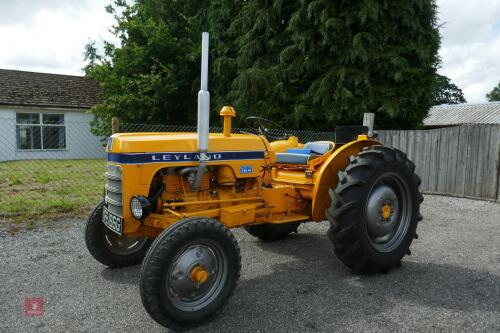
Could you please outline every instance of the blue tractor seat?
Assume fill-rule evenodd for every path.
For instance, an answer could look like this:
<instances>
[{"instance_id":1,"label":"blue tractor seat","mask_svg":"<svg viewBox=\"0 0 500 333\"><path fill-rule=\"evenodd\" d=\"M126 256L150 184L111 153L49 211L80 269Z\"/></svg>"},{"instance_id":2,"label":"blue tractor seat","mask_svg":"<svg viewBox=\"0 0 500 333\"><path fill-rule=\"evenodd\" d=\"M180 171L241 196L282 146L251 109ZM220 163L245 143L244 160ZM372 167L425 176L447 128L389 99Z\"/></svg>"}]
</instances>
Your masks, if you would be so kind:
<instances>
[{"instance_id":1,"label":"blue tractor seat","mask_svg":"<svg viewBox=\"0 0 500 333\"><path fill-rule=\"evenodd\" d=\"M286 153L276 153L276 162L278 163L287 164L306 165L310 160L323 155L331 149L331 143L325 142L307 142L302 149L298 149L292 148L288 149Z\"/></svg>"}]
</instances>

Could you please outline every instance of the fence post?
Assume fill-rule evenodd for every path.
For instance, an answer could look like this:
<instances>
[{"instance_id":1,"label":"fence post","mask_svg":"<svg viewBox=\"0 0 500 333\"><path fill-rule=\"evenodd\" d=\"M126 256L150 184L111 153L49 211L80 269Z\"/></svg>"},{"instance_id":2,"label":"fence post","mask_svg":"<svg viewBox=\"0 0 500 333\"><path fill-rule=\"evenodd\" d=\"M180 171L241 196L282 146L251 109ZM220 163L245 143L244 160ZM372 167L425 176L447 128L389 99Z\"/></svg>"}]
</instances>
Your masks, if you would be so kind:
<instances>
[{"instance_id":1,"label":"fence post","mask_svg":"<svg viewBox=\"0 0 500 333\"><path fill-rule=\"evenodd\" d=\"M373 134L374 124L374 120L375 114L373 113L364 113L363 120L363 126L367 126L368 128L368 135L370 138Z\"/></svg>"},{"instance_id":2,"label":"fence post","mask_svg":"<svg viewBox=\"0 0 500 333\"><path fill-rule=\"evenodd\" d=\"M119 133L119 119L116 117L112 117L112 132L113 134L118 133Z\"/></svg>"}]
</instances>

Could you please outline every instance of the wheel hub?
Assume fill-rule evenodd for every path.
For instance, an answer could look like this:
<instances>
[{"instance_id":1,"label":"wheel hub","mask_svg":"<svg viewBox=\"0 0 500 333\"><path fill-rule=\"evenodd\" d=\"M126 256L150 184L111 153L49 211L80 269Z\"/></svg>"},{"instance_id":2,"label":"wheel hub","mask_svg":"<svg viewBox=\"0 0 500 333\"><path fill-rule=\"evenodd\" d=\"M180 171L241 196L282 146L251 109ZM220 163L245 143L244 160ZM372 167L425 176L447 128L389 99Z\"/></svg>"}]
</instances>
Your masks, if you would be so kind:
<instances>
[{"instance_id":1,"label":"wheel hub","mask_svg":"<svg viewBox=\"0 0 500 333\"><path fill-rule=\"evenodd\" d=\"M191 280L196 283L201 284L205 283L207 281L208 277L209 276L207 271L201 266L195 266L191 271Z\"/></svg>"},{"instance_id":2,"label":"wheel hub","mask_svg":"<svg viewBox=\"0 0 500 333\"><path fill-rule=\"evenodd\" d=\"M167 290L169 297L176 306L191 311L201 307L217 294L215 292L223 278L219 271L220 265L217 253L208 245L200 244L196 244L188 247L182 252L178 256L171 266L167 283Z\"/></svg>"},{"instance_id":3,"label":"wheel hub","mask_svg":"<svg viewBox=\"0 0 500 333\"><path fill-rule=\"evenodd\" d=\"M383 220L388 220L391 215L393 212L393 211L391 203L392 202L386 201L382 207L380 212Z\"/></svg>"},{"instance_id":4,"label":"wheel hub","mask_svg":"<svg viewBox=\"0 0 500 333\"><path fill-rule=\"evenodd\" d=\"M366 230L369 242L378 252L390 252L400 245L405 239L412 218L411 195L408 186L402 177L395 173L390 172L381 176L376 182L369 194L366 205Z\"/></svg>"},{"instance_id":5,"label":"wheel hub","mask_svg":"<svg viewBox=\"0 0 500 333\"><path fill-rule=\"evenodd\" d=\"M375 243L382 243L387 241L393 233L398 216L398 211L399 205L397 195L391 187L381 184L373 190L368 200L367 209L367 227L369 235Z\"/></svg>"}]
</instances>

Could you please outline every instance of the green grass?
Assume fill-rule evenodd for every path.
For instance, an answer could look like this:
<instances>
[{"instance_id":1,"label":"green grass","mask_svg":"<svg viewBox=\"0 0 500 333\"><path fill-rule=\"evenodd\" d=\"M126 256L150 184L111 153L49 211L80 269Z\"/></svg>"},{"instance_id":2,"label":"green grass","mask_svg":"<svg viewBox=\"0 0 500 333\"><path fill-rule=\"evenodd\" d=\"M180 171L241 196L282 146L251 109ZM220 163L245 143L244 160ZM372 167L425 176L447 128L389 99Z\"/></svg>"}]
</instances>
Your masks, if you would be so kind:
<instances>
[{"instance_id":1,"label":"green grass","mask_svg":"<svg viewBox=\"0 0 500 333\"><path fill-rule=\"evenodd\" d=\"M86 216L96 203L102 198L104 182L105 161L100 159L94 160L37 160L0 162L0 222L23 222L30 226L39 221L49 221L71 217L80 218Z\"/></svg>"}]
</instances>

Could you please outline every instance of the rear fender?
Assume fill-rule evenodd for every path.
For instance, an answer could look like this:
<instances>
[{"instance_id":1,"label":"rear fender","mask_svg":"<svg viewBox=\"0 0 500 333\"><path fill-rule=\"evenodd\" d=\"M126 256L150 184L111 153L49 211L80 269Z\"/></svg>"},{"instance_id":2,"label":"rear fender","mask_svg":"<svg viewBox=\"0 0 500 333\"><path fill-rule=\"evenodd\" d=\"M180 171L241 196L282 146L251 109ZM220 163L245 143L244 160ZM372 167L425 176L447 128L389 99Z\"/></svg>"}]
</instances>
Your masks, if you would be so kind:
<instances>
[{"instance_id":1,"label":"rear fender","mask_svg":"<svg viewBox=\"0 0 500 333\"><path fill-rule=\"evenodd\" d=\"M328 192L328 190L336 185L338 181L338 171L345 169L349 163L349 157L352 155L356 155L365 147L370 147L374 145L381 145L381 143L375 140L369 139L364 135L360 135L356 141L352 141L335 150L332 154L323 164L315 176L312 200L312 219L315 221L321 221L325 219L325 211L330 205L330 198Z\"/></svg>"}]
</instances>

